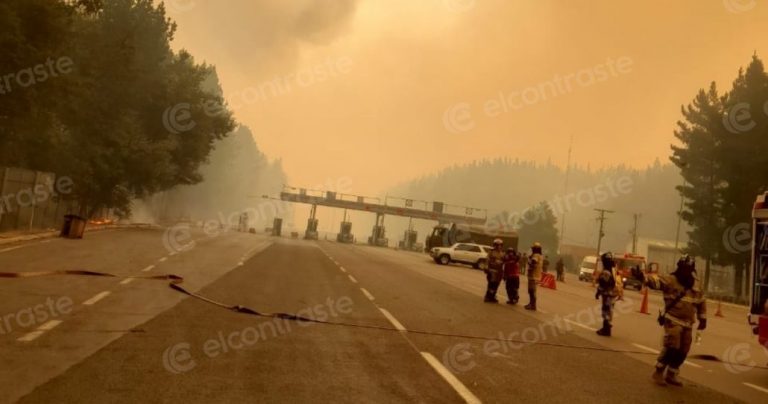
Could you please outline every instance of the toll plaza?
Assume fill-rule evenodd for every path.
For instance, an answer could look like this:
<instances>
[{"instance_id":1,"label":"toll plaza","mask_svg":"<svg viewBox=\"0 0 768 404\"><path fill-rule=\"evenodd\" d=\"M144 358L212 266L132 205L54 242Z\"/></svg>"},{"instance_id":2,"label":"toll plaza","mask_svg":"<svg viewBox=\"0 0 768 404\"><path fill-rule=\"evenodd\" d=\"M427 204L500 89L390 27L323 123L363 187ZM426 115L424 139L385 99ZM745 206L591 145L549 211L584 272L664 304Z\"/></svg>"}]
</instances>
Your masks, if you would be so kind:
<instances>
[{"instance_id":1,"label":"toll plaza","mask_svg":"<svg viewBox=\"0 0 768 404\"><path fill-rule=\"evenodd\" d=\"M382 204L382 198L339 193L331 191L315 190L284 186L279 198L283 201L311 205L310 214L304 236L305 239L317 239L317 230L318 222L316 215L318 206L340 209L344 209L344 218L340 227L340 232L337 236L337 241L344 242L353 242L353 237L351 233L352 223L347 220L347 210L369 212L376 215L376 220L368 240L368 244L378 246L387 246L388 242L384 223L385 215L419 219L432 220L441 223L459 223L469 225L484 225L487 220L487 210L462 206L450 205L435 201L430 202L413 199L385 196ZM415 249L417 234L409 222L409 226L400 245L405 249ZM279 199L265 196L270 199Z\"/></svg>"}]
</instances>

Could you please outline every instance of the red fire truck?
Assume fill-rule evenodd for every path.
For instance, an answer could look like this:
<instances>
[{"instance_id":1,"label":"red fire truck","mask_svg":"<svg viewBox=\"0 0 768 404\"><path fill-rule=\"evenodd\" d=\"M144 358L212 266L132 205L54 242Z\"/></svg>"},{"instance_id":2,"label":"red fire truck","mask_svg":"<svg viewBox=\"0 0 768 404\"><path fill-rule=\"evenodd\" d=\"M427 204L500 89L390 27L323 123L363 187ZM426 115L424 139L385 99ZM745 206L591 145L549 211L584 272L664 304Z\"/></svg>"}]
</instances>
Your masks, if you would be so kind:
<instances>
[{"instance_id":1,"label":"red fire truck","mask_svg":"<svg viewBox=\"0 0 768 404\"><path fill-rule=\"evenodd\" d=\"M753 221L753 240L750 277L750 296L751 300L749 322L754 326L753 331L758 337L761 345L768 347L768 192L758 196L754 206L752 215Z\"/></svg>"}]
</instances>

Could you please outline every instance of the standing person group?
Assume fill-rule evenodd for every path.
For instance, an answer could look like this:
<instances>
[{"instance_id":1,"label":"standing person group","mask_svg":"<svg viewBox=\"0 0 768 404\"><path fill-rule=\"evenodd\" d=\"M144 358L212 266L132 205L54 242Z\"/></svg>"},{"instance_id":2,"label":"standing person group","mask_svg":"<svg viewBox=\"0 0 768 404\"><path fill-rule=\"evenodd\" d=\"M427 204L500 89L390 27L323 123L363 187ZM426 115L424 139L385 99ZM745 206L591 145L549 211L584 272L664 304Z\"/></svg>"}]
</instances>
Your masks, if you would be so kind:
<instances>
[{"instance_id":1,"label":"standing person group","mask_svg":"<svg viewBox=\"0 0 768 404\"><path fill-rule=\"evenodd\" d=\"M497 303L496 294L501 281L504 280L508 299L507 304L514 305L518 303L521 271L521 265L525 265L528 283L529 304L524 307L528 310L536 310L536 287L541 277L543 266L542 247L538 242L533 244L530 256L520 255L514 248L510 248L504 253L502 240L496 239L493 244L493 248L488 255L488 266L486 273L488 285L484 301L490 303Z\"/></svg>"}]
</instances>

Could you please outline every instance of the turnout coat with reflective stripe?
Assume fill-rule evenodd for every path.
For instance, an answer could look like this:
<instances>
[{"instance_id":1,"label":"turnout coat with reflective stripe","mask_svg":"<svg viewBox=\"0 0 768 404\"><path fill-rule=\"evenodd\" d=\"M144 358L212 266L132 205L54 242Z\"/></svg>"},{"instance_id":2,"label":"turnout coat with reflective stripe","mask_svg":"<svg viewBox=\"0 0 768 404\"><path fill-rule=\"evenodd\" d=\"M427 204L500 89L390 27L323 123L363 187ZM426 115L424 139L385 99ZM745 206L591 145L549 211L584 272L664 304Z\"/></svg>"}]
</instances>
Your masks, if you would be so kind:
<instances>
[{"instance_id":1,"label":"turnout coat with reflective stripe","mask_svg":"<svg viewBox=\"0 0 768 404\"><path fill-rule=\"evenodd\" d=\"M666 318L671 321L687 328L691 328L695 322L696 318L701 319L706 319L706 300L700 286L699 279L695 280L693 288L686 291L684 287L680 284L676 277L672 275L665 275L649 279L649 283L653 283L658 288L662 290L664 295L665 307L669 305L679 297L682 293L686 294L673 306L667 310Z\"/></svg>"}]
</instances>

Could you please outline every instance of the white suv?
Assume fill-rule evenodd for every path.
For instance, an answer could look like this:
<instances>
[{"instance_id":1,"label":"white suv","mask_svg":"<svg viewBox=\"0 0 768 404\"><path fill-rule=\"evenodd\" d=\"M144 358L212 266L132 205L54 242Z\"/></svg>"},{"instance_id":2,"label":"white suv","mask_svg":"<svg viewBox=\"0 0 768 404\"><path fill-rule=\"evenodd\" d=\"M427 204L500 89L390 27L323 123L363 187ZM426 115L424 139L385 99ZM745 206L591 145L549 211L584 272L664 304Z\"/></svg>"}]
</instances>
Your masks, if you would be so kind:
<instances>
[{"instance_id":1,"label":"white suv","mask_svg":"<svg viewBox=\"0 0 768 404\"><path fill-rule=\"evenodd\" d=\"M435 247L429 253L436 263L443 265L447 265L454 262L471 265L477 269L487 269L488 252L492 249L491 247L477 244L467 243L457 243L450 247Z\"/></svg>"}]
</instances>

